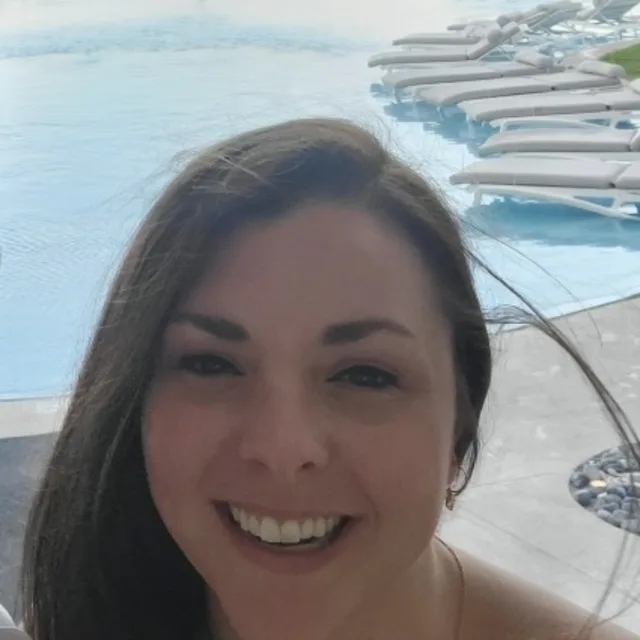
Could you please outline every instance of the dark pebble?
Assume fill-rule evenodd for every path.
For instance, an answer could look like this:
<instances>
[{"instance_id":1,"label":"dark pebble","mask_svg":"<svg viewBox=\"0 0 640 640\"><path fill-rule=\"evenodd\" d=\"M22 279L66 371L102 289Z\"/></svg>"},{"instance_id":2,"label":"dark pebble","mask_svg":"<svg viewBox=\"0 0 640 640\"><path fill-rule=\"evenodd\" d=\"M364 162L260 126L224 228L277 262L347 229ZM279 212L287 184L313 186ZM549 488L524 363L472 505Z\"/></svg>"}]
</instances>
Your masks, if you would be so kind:
<instances>
[{"instance_id":1,"label":"dark pebble","mask_svg":"<svg viewBox=\"0 0 640 640\"><path fill-rule=\"evenodd\" d=\"M596 497L596 493L588 489L582 489L574 493L574 498L581 506L585 507L590 506Z\"/></svg>"},{"instance_id":2,"label":"dark pebble","mask_svg":"<svg viewBox=\"0 0 640 640\"><path fill-rule=\"evenodd\" d=\"M589 482L589 478L586 474L577 472L571 475L571 481L572 485L578 489L582 489L587 486Z\"/></svg>"},{"instance_id":3,"label":"dark pebble","mask_svg":"<svg viewBox=\"0 0 640 640\"><path fill-rule=\"evenodd\" d=\"M624 510L627 514L628 518L633 511L634 507L633 503L625 502L623 501L620 506L620 509Z\"/></svg>"},{"instance_id":4,"label":"dark pebble","mask_svg":"<svg viewBox=\"0 0 640 640\"><path fill-rule=\"evenodd\" d=\"M619 526L628 519L628 514L624 510L618 509L611 514L611 523L617 526Z\"/></svg>"},{"instance_id":5,"label":"dark pebble","mask_svg":"<svg viewBox=\"0 0 640 640\"><path fill-rule=\"evenodd\" d=\"M596 464L587 464L582 467L581 473L587 476L591 480L598 480L603 478L604 474L601 468Z\"/></svg>"},{"instance_id":6,"label":"dark pebble","mask_svg":"<svg viewBox=\"0 0 640 640\"><path fill-rule=\"evenodd\" d=\"M607 495L614 495L619 497L623 499L627 497L627 491L624 487L620 486L611 486L607 488Z\"/></svg>"},{"instance_id":7,"label":"dark pebble","mask_svg":"<svg viewBox=\"0 0 640 640\"><path fill-rule=\"evenodd\" d=\"M608 511L603 509L601 509L596 512L596 514L598 517L606 522L611 523L612 514Z\"/></svg>"},{"instance_id":8,"label":"dark pebble","mask_svg":"<svg viewBox=\"0 0 640 640\"><path fill-rule=\"evenodd\" d=\"M597 499L598 503L607 504L621 504L622 499L619 495L615 494L604 493L599 495Z\"/></svg>"}]
</instances>

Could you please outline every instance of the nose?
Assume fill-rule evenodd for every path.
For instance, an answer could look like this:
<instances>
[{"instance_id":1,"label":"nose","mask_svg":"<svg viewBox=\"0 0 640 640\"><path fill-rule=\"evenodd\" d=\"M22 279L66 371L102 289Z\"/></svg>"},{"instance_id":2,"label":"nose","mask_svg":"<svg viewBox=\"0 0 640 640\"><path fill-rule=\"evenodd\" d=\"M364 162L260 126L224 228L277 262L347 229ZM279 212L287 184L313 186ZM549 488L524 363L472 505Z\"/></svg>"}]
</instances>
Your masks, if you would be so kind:
<instances>
[{"instance_id":1,"label":"nose","mask_svg":"<svg viewBox=\"0 0 640 640\"><path fill-rule=\"evenodd\" d=\"M240 448L240 458L245 462L260 466L274 476L292 484L302 473L321 469L327 466L329 455L325 435L319 422L317 413L311 401L293 385L272 385L269 390L265 391L247 414L248 418L241 431Z\"/></svg>"}]
</instances>

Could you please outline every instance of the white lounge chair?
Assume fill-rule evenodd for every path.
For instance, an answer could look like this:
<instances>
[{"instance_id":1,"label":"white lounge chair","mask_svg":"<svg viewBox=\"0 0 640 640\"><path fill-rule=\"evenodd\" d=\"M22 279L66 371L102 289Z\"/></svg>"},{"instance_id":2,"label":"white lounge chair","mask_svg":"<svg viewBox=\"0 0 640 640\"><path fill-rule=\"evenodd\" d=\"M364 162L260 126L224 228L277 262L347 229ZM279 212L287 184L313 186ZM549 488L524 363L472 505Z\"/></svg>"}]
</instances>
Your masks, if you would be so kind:
<instances>
[{"instance_id":1,"label":"white lounge chair","mask_svg":"<svg viewBox=\"0 0 640 640\"><path fill-rule=\"evenodd\" d=\"M638 6L640 0L594 0L592 7L584 9L577 14L575 20L568 21L564 26L567 32L589 37L601 37L622 39L629 36L636 37L640 28L640 23L635 16L627 16L631 11Z\"/></svg>"},{"instance_id":2,"label":"white lounge chair","mask_svg":"<svg viewBox=\"0 0 640 640\"><path fill-rule=\"evenodd\" d=\"M581 10L581 3L573 2L567 2L564 6L560 6L555 10L549 12L546 16L542 16L538 19L527 23L528 31L536 34L549 35L556 34L557 28L566 25L578 15Z\"/></svg>"},{"instance_id":3,"label":"white lounge chair","mask_svg":"<svg viewBox=\"0 0 640 640\"><path fill-rule=\"evenodd\" d=\"M413 91L413 96L416 101L425 102L440 107L455 105L462 102L487 98L495 98L507 96L520 96L534 94L545 94L556 91L566 91L612 87L619 87L626 73L622 67L597 60L584 60L575 69L541 75L476 80L433 85L425 87L418 86Z\"/></svg>"},{"instance_id":4,"label":"white lounge chair","mask_svg":"<svg viewBox=\"0 0 640 640\"><path fill-rule=\"evenodd\" d=\"M460 30L449 30L445 32L420 33L410 34L394 40L391 44L398 46L434 45L447 44L471 45L477 43L489 29L497 27L501 28L510 22L516 24L527 34L548 34L552 33L553 28L575 18L581 9L580 3L570 1L563 3L558 3L557 7L550 5L544 5L542 9L527 13L516 12L499 15L493 23L470 23Z\"/></svg>"},{"instance_id":5,"label":"white lounge chair","mask_svg":"<svg viewBox=\"0 0 640 640\"><path fill-rule=\"evenodd\" d=\"M572 121L576 122L589 121L606 121L613 125L628 119L635 113L640 111L640 80L635 80L617 89L583 92L554 92L542 94L473 100L459 103L457 107L464 112L469 120L490 125L502 129L539 124L550 126L565 126Z\"/></svg>"},{"instance_id":6,"label":"white lounge chair","mask_svg":"<svg viewBox=\"0 0 640 640\"><path fill-rule=\"evenodd\" d=\"M541 3L527 10L521 11L515 11L508 14L501 14L506 15L510 18L509 22L513 22L519 25L535 18L542 13L547 15L559 9L564 8L573 3L566 0L559 0L555 2ZM473 18L464 20L448 25L447 31L458 31L463 30L470 25L485 25L494 23L503 16L499 16L493 20L481 19L475 19Z\"/></svg>"},{"instance_id":7,"label":"white lounge chair","mask_svg":"<svg viewBox=\"0 0 640 640\"><path fill-rule=\"evenodd\" d=\"M490 79L529 76L565 70L563 66L557 64L553 57L531 50L524 50L516 53L512 60L489 62L470 62L465 64L437 65L418 70L395 71L385 74L382 78L382 83L388 90L403 90L414 86Z\"/></svg>"},{"instance_id":8,"label":"white lounge chair","mask_svg":"<svg viewBox=\"0 0 640 640\"><path fill-rule=\"evenodd\" d=\"M392 45L396 46L429 45L463 45L470 46L480 41L490 29L501 28L509 22L504 22L504 16L498 16L495 23L484 25L470 23L465 29L458 31L453 31L411 34L392 41Z\"/></svg>"},{"instance_id":9,"label":"white lounge chair","mask_svg":"<svg viewBox=\"0 0 640 640\"><path fill-rule=\"evenodd\" d=\"M605 216L640 221L637 206L640 201L640 162L623 163L566 158L510 157L482 160L472 164L451 176L450 180L453 185L461 185L474 194L474 205L480 205L484 195L505 196L528 200L553 201ZM633 205L634 211L627 210L628 205ZM606 200L610 201L609 205L601 203Z\"/></svg>"},{"instance_id":10,"label":"white lounge chair","mask_svg":"<svg viewBox=\"0 0 640 640\"><path fill-rule=\"evenodd\" d=\"M478 156L484 157L498 154L507 155L511 154L532 156L541 155L546 157L552 154L560 154L566 156L591 158L595 157L602 160L640 160L640 131L635 129L615 129L608 127L593 126L562 129L522 129L500 132L492 136L477 149Z\"/></svg>"},{"instance_id":11,"label":"white lounge chair","mask_svg":"<svg viewBox=\"0 0 640 640\"><path fill-rule=\"evenodd\" d=\"M368 62L368 67L395 67L407 65L471 61L485 58L492 54L500 54L504 57L510 57L501 48L508 43L521 32L519 27L513 22L500 29L493 29L487 32L480 42L470 47L460 46L444 46L418 50L399 50L380 53L371 57Z\"/></svg>"},{"instance_id":12,"label":"white lounge chair","mask_svg":"<svg viewBox=\"0 0 640 640\"><path fill-rule=\"evenodd\" d=\"M615 25L621 23L630 11L640 4L640 0L593 0L593 7L584 9L576 16L578 21L602 23L611 25Z\"/></svg>"},{"instance_id":13,"label":"white lounge chair","mask_svg":"<svg viewBox=\"0 0 640 640\"><path fill-rule=\"evenodd\" d=\"M499 15L493 23L470 23L460 30L449 30L444 32L422 33L413 33L394 40L392 44L396 46L416 46L450 44L471 45L479 42L489 29L497 27L501 28L510 23L517 24L523 32L529 36L538 34L543 35L552 34L555 27L562 25L576 17L582 8L579 2L570 2L558 3L557 7L542 4L543 8L531 13L524 13L516 12Z\"/></svg>"}]
</instances>

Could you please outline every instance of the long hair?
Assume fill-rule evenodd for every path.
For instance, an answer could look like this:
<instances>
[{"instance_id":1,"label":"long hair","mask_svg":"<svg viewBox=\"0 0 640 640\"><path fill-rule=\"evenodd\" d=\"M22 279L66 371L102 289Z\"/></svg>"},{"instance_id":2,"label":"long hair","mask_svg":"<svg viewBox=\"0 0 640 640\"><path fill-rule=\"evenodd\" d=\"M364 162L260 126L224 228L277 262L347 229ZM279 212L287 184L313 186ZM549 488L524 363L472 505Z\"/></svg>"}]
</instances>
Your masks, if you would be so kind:
<instances>
[{"instance_id":1,"label":"long hair","mask_svg":"<svg viewBox=\"0 0 640 640\"><path fill-rule=\"evenodd\" d=\"M471 477L478 455L478 425L491 380L492 355L487 318L482 311L472 278L472 262L488 270L465 246L457 220L433 186L389 152L368 132L346 121L307 118L245 133L208 149L191 161L164 190L135 234L112 285L73 392L69 408L29 516L26 530L22 576L22 602L26 631L36 640L167 640L193 637L205 621L205 589L202 579L173 542L154 507L146 478L141 441L142 408L166 322L233 234L252 224L269 222L310 201L356 205L378 217L417 248L437 290L442 308L451 328L451 345L456 373L457 407L455 454L465 470L463 486ZM516 320L534 324L568 351L597 392L622 440L629 445L637 440L618 405L582 358L557 329L521 298L527 308Z\"/></svg>"}]
</instances>

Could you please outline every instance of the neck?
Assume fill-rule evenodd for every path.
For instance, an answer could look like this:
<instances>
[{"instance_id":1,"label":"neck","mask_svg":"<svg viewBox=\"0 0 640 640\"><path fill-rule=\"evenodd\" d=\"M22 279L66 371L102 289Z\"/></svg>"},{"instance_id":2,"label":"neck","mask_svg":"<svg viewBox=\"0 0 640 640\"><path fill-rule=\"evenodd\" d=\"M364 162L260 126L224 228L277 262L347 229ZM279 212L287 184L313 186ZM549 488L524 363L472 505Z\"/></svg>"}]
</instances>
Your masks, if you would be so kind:
<instances>
[{"instance_id":1,"label":"neck","mask_svg":"<svg viewBox=\"0 0 640 640\"><path fill-rule=\"evenodd\" d=\"M435 537L420 559L393 584L363 604L346 623L343 629L329 640L394 640L401 638L408 640L431 638L439 640L455 640L460 620L460 606L462 595L461 576L450 551Z\"/></svg>"}]
</instances>

